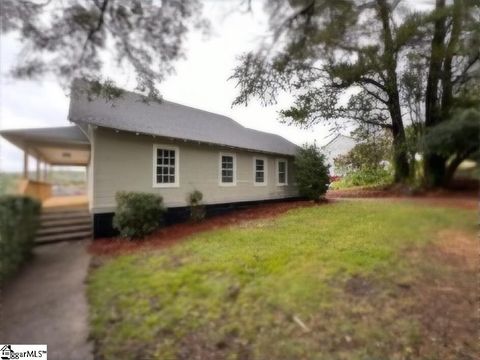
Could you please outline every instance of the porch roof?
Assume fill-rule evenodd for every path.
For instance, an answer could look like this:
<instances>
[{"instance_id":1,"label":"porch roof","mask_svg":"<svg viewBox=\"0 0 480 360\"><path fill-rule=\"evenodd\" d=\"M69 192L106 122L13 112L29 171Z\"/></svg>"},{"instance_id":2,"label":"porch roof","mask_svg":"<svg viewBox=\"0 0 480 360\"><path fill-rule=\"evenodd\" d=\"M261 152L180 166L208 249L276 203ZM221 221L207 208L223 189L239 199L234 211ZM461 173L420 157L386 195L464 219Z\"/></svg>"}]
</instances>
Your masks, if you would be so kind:
<instances>
[{"instance_id":1,"label":"porch roof","mask_svg":"<svg viewBox=\"0 0 480 360\"><path fill-rule=\"evenodd\" d=\"M88 164L90 155L90 144L88 139L78 126L68 126L66 127L56 127L42 128L26 129L4 130L0 131L0 135L8 141L33 156L51 165L78 165L83 166Z\"/></svg>"}]
</instances>

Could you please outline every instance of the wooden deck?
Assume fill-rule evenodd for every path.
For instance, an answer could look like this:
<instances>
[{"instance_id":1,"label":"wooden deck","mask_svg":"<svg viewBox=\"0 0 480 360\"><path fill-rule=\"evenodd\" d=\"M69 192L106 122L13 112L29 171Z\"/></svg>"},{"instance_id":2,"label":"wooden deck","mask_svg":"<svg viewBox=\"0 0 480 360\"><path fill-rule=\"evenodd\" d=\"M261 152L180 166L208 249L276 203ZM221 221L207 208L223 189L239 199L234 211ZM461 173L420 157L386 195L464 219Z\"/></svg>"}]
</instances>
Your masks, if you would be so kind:
<instances>
[{"instance_id":1,"label":"wooden deck","mask_svg":"<svg viewBox=\"0 0 480 360\"><path fill-rule=\"evenodd\" d=\"M88 208L88 199L86 195L74 195L72 196L63 196L51 197L44 200L42 204L44 209L52 210L57 209L65 208L86 209Z\"/></svg>"}]
</instances>

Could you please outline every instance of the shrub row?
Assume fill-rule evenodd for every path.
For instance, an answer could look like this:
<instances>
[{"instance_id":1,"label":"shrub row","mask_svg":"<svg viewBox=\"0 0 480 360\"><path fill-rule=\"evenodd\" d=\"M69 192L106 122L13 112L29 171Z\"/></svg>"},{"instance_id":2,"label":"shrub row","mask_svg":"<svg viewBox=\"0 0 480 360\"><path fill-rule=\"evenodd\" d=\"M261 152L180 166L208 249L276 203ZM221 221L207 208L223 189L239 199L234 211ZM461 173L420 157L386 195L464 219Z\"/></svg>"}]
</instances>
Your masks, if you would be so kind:
<instances>
[{"instance_id":1,"label":"shrub row","mask_svg":"<svg viewBox=\"0 0 480 360\"><path fill-rule=\"evenodd\" d=\"M132 239L138 239L150 234L155 230L163 225L163 220L166 210L163 204L163 198L155 194L136 192L118 192L116 195L117 206L113 220L113 225L119 232L121 237ZM193 222L201 221L205 216L205 208L202 204L203 195L200 191L196 190L187 195L187 201L190 206L190 216Z\"/></svg>"},{"instance_id":2,"label":"shrub row","mask_svg":"<svg viewBox=\"0 0 480 360\"><path fill-rule=\"evenodd\" d=\"M41 209L40 202L29 197L12 195L0 196L0 250L1 254L0 271L0 282L2 282L13 274L30 256L33 248L36 232L38 228Z\"/></svg>"},{"instance_id":3,"label":"shrub row","mask_svg":"<svg viewBox=\"0 0 480 360\"><path fill-rule=\"evenodd\" d=\"M376 169L363 169L359 170L349 173L339 180L332 183L332 189L340 189L358 186L380 186L389 184L393 181L391 171L386 169L378 168Z\"/></svg>"}]
</instances>

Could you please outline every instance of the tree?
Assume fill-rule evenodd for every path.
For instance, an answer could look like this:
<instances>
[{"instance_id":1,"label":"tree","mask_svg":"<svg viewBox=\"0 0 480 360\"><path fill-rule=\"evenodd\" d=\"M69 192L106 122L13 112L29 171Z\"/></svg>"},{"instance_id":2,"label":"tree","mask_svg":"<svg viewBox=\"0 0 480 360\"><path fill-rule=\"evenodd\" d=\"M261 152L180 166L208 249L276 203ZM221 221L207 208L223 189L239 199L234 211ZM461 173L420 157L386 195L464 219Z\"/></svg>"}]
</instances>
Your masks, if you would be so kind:
<instances>
[{"instance_id":1,"label":"tree","mask_svg":"<svg viewBox=\"0 0 480 360\"><path fill-rule=\"evenodd\" d=\"M472 68L478 65L480 58L480 27L479 23L480 15L480 4L467 0L454 0L452 5L447 6L445 0L436 0L436 7L433 14L434 22L434 30L431 42L428 75L425 97L425 125L427 129L434 127L444 121L449 121L452 114L458 106L458 97L465 96L465 90L472 86L474 81L478 83L479 79L472 75ZM437 186L448 181L452 174L446 172L447 163L449 156L443 151L434 151L430 148L425 154L424 165L425 178L428 185ZM454 129L450 126L445 126L444 130Z\"/></svg>"},{"instance_id":2,"label":"tree","mask_svg":"<svg viewBox=\"0 0 480 360\"><path fill-rule=\"evenodd\" d=\"M86 0L58 1L2 0L0 4L1 24L2 33L16 32L23 46L12 73L16 78L31 78L52 75L67 87L76 76L98 83L105 66L132 69L136 73L137 90L147 92L152 97L159 96L155 85L174 70L172 63L184 55L183 47L188 30L195 26L206 29L207 25L201 18L201 0L164 1L140 1Z\"/></svg>"},{"instance_id":3,"label":"tree","mask_svg":"<svg viewBox=\"0 0 480 360\"><path fill-rule=\"evenodd\" d=\"M380 169L384 169L384 161L391 161L391 137L383 135L385 136L377 136L368 138L354 146L349 152L334 159L335 166L352 171L366 170L371 171L376 171Z\"/></svg>"},{"instance_id":4,"label":"tree","mask_svg":"<svg viewBox=\"0 0 480 360\"><path fill-rule=\"evenodd\" d=\"M337 0L300 0L285 2L269 1L271 25L276 35L269 47L245 54L241 59L241 64L236 68L232 77L237 80L241 92L233 104L246 104L251 96L259 97L266 104L275 102L279 91L289 91L295 95L294 105L281 113L286 121L303 126L309 126L323 120L333 122L349 119L362 123L368 123L389 130L393 136L394 152L395 180L402 181L408 177L409 169L405 145L405 134L401 107L398 74L398 59L408 41L415 34L412 23L417 18L415 13L398 25L395 12L398 2L392 4L384 0L369 1ZM290 14L281 21L276 20L281 13ZM350 98L346 104L342 104L340 100L342 96Z\"/></svg>"},{"instance_id":5,"label":"tree","mask_svg":"<svg viewBox=\"0 0 480 360\"><path fill-rule=\"evenodd\" d=\"M441 7L438 0L435 11L420 12L409 9L398 0L311 0L277 1L269 0L267 6L274 35L274 40L258 50L244 54L232 77L236 81L241 91L233 104L247 104L251 97L258 97L266 104L274 103L280 92L286 91L294 95L294 105L280 112L285 122L306 127L321 121L338 124L353 120L359 124L373 126L390 131L393 139L393 161L396 181L406 180L410 173L408 144L406 144L405 124L409 124L422 137L426 114L430 117L427 123L436 123L434 110L444 119L450 112L459 90L473 79L469 71L478 64L479 35L478 4L471 0L455 0L454 5ZM434 95L442 100L429 100L428 110L422 114L427 103L426 98ZM444 41L446 51L438 51L436 44ZM435 108L438 101L442 104L441 111ZM440 54L440 68L436 55Z\"/></svg>"},{"instance_id":6,"label":"tree","mask_svg":"<svg viewBox=\"0 0 480 360\"><path fill-rule=\"evenodd\" d=\"M329 179L328 165L326 165L325 158L316 144L311 145L305 145L298 151L294 162L296 178L300 195L308 198L312 200L319 200L319 198L325 194L328 189Z\"/></svg>"},{"instance_id":7,"label":"tree","mask_svg":"<svg viewBox=\"0 0 480 360\"><path fill-rule=\"evenodd\" d=\"M475 158L478 162L480 159L480 108L476 109L469 109L463 110L453 115L448 121L444 121L429 129L425 137L426 154L437 154L447 159L445 171L445 175L442 179L444 185L448 185L460 163L469 158Z\"/></svg>"}]
</instances>

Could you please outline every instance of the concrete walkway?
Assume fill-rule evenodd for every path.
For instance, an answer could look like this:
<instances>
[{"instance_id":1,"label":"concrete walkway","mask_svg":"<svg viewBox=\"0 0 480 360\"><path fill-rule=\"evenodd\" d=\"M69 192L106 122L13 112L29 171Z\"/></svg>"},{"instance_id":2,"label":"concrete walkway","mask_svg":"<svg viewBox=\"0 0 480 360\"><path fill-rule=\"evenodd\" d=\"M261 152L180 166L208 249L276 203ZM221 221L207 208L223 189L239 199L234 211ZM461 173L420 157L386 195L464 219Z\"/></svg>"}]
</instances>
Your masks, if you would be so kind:
<instances>
[{"instance_id":1,"label":"concrete walkway","mask_svg":"<svg viewBox=\"0 0 480 360\"><path fill-rule=\"evenodd\" d=\"M30 263L25 265L23 270L2 289L0 309L0 343L25 344L48 344L48 360L92 360L92 345L87 342L88 332L88 311L85 293L85 286L84 282L90 258L86 251L87 241L77 241L42 246L35 248L35 256Z\"/></svg>"}]
</instances>

